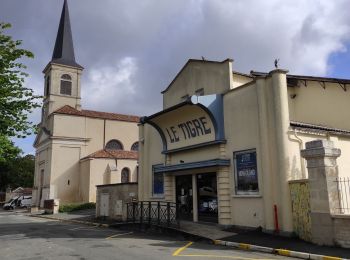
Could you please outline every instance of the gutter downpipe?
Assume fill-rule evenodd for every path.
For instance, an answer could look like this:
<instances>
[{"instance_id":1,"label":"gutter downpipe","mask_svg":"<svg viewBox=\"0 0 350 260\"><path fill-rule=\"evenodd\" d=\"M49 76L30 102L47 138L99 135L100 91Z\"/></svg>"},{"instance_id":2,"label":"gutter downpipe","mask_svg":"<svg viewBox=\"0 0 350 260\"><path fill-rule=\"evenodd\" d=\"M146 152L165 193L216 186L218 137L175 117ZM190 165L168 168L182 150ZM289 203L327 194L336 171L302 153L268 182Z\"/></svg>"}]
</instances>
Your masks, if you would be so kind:
<instances>
[{"instance_id":1,"label":"gutter downpipe","mask_svg":"<svg viewBox=\"0 0 350 260\"><path fill-rule=\"evenodd\" d=\"M297 135L296 130L295 128L288 133L292 133L294 135L295 139L292 139L290 135L289 138L291 141L295 141L298 142L299 146L299 151L303 150L304 149L303 146L303 140ZM305 162L303 158L301 156L300 158L300 163L301 167L302 179L304 179L306 178L305 167Z\"/></svg>"}]
</instances>

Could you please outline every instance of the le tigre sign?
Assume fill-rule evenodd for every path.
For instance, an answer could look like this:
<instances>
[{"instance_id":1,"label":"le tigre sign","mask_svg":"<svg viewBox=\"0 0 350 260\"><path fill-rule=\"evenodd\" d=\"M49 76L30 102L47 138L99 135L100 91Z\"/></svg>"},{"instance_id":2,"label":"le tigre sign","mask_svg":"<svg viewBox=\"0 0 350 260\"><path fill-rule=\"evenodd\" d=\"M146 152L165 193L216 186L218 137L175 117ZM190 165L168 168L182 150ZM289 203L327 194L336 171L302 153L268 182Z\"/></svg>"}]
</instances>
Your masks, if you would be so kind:
<instances>
[{"instance_id":1,"label":"le tigre sign","mask_svg":"<svg viewBox=\"0 0 350 260\"><path fill-rule=\"evenodd\" d=\"M208 126L208 119L204 116L197 118L183 122L165 129L169 139L171 143L178 142L189 139L194 138L196 138L202 135L206 135L211 134L212 130L212 128Z\"/></svg>"},{"instance_id":2,"label":"le tigre sign","mask_svg":"<svg viewBox=\"0 0 350 260\"><path fill-rule=\"evenodd\" d=\"M181 107L163 114L158 117L152 119L152 122L158 126L158 131L160 129L166 141L167 150L176 149L208 142L215 140L215 128L210 116L204 109L196 105L187 105L182 107Z\"/></svg>"}]
</instances>

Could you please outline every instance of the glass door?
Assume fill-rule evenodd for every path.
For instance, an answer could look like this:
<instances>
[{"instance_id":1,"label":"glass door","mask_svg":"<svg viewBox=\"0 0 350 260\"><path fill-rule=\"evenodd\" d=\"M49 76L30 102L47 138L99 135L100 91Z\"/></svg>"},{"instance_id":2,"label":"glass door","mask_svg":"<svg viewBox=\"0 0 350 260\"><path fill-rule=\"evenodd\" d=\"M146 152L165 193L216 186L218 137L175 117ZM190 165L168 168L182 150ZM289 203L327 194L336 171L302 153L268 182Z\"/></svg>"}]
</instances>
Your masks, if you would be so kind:
<instances>
[{"instance_id":1,"label":"glass door","mask_svg":"<svg viewBox=\"0 0 350 260\"><path fill-rule=\"evenodd\" d=\"M192 221L193 219L193 200L192 179L192 175L182 175L180 176L176 176L176 201L179 205L178 209L179 211L179 215L180 219Z\"/></svg>"},{"instance_id":2,"label":"glass door","mask_svg":"<svg viewBox=\"0 0 350 260\"><path fill-rule=\"evenodd\" d=\"M197 177L198 201L198 217L199 221L209 222L213 222L218 223L218 209L217 188L217 184L216 173L206 173L204 174L198 174Z\"/></svg>"}]
</instances>

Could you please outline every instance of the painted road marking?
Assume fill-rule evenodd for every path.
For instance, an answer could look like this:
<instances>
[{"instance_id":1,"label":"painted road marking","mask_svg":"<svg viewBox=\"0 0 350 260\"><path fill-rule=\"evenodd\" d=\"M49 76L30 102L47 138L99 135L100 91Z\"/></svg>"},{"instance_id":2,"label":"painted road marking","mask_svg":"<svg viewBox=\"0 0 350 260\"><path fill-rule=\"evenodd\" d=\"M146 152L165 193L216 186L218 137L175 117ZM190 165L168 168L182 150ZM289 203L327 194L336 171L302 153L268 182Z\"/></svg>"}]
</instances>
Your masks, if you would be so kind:
<instances>
[{"instance_id":1,"label":"painted road marking","mask_svg":"<svg viewBox=\"0 0 350 260\"><path fill-rule=\"evenodd\" d=\"M173 256L179 256L180 253L187 248L193 244L193 242L187 242L189 243L184 246L176 250L173 254Z\"/></svg>"},{"instance_id":2,"label":"painted road marking","mask_svg":"<svg viewBox=\"0 0 350 260\"><path fill-rule=\"evenodd\" d=\"M215 255L197 254L182 254L177 256L186 257L202 257L219 258L236 259L254 260L274 260L271 258L264 258L266 259L260 258L251 258L236 256L237 257L233 256Z\"/></svg>"},{"instance_id":3,"label":"painted road marking","mask_svg":"<svg viewBox=\"0 0 350 260\"><path fill-rule=\"evenodd\" d=\"M75 228L74 228L68 230L75 231L73 230L83 229L85 227L77 227Z\"/></svg>"},{"instance_id":4,"label":"painted road marking","mask_svg":"<svg viewBox=\"0 0 350 260\"><path fill-rule=\"evenodd\" d=\"M85 231L91 231L102 232L106 232L106 230L102 230L97 228L91 227L79 227L70 229L68 230L72 231L78 231L76 230Z\"/></svg>"},{"instance_id":5,"label":"painted road marking","mask_svg":"<svg viewBox=\"0 0 350 260\"><path fill-rule=\"evenodd\" d=\"M274 260L271 258L251 258L236 256L215 255L203 254L181 254L181 252L182 252L193 244L193 242L189 242L184 246L182 247L177 249L173 254L172 256L187 257L201 257L220 258L233 259L252 260ZM242 244L242 248L245 248L245 244Z\"/></svg>"},{"instance_id":6,"label":"painted road marking","mask_svg":"<svg viewBox=\"0 0 350 260\"><path fill-rule=\"evenodd\" d=\"M101 231L97 228L95 227L91 227L81 226L80 227L76 227L71 229L68 229L72 231L77 230L96 230ZM105 231L104 229L103 231Z\"/></svg>"},{"instance_id":7,"label":"painted road marking","mask_svg":"<svg viewBox=\"0 0 350 260\"><path fill-rule=\"evenodd\" d=\"M107 239L111 239L119 236L133 234L133 232L129 232L125 233L117 234L104 238Z\"/></svg>"},{"instance_id":8,"label":"painted road marking","mask_svg":"<svg viewBox=\"0 0 350 260\"><path fill-rule=\"evenodd\" d=\"M290 256L290 250L282 249L276 249L276 251L279 255L286 256Z\"/></svg>"}]
</instances>

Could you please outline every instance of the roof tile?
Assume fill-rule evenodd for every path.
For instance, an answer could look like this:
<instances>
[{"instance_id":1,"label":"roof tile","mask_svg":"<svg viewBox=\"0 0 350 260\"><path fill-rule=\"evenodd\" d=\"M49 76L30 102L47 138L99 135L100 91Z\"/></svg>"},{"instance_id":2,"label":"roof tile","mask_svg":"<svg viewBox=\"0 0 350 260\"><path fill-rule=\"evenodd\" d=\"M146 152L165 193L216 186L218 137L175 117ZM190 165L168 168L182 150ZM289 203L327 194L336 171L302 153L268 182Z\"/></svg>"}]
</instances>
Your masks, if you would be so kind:
<instances>
[{"instance_id":1,"label":"roof tile","mask_svg":"<svg viewBox=\"0 0 350 260\"><path fill-rule=\"evenodd\" d=\"M97 158L116 159L130 159L137 160L138 158L138 152L136 151L115 150L108 150L104 149L95 152L83 158L83 159L90 158Z\"/></svg>"},{"instance_id":2,"label":"roof tile","mask_svg":"<svg viewBox=\"0 0 350 260\"><path fill-rule=\"evenodd\" d=\"M82 116L94 118L98 118L112 120L123 121L130 122L134 122L138 123L140 119L140 117L132 115L128 115L113 113L104 112L89 110L82 110L80 111L68 105L65 105L54 112L54 113L59 114L65 114L69 115Z\"/></svg>"}]
</instances>

